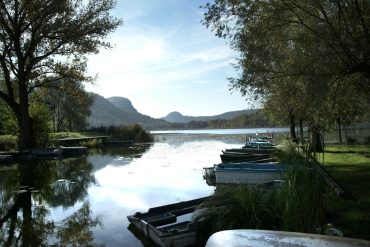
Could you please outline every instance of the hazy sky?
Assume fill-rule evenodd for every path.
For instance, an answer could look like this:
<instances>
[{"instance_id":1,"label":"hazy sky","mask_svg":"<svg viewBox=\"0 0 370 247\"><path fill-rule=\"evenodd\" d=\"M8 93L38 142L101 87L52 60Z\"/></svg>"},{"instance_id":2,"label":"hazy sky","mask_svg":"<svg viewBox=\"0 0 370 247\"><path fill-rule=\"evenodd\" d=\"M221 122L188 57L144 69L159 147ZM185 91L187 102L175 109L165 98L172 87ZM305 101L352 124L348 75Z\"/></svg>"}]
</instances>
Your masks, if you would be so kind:
<instances>
[{"instance_id":1,"label":"hazy sky","mask_svg":"<svg viewBox=\"0 0 370 247\"><path fill-rule=\"evenodd\" d=\"M226 78L234 76L236 72L231 65L237 54L231 50L224 40L217 37L200 22L203 17L203 10L198 7L205 4L206 0L118 0L117 6L112 15L122 18L124 23L117 31L108 37L114 46L113 50L103 50L97 55L91 56L88 65L90 75L98 74L98 78L94 85L87 85L85 89L99 94L105 97L120 96L130 99L137 110L142 113L154 117L162 117L173 111L178 111L185 115L199 116L220 114L227 111L248 109L248 104L238 91L229 92L229 83Z\"/></svg>"}]
</instances>

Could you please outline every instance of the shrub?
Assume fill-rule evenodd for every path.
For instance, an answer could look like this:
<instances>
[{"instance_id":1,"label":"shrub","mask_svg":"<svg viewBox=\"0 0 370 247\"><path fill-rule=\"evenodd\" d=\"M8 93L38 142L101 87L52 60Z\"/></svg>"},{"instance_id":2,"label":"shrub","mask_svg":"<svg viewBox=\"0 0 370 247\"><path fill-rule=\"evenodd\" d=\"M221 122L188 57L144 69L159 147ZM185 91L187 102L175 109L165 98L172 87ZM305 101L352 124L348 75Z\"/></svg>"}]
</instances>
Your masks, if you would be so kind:
<instances>
[{"instance_id":1,"label":"shrub","mask_svg":"<svg viewBox=\"0 0 370 247\"><path fill-rule=\"evenodd\" d=\"M16 136L8 135L2 135L4 136L0 136L0 150L4 151L15 150L16 150L18 146L17 142L17 138Z\"/></svg>"},{"instance_id":2,"label":"shrub","mask_svg":"<svg viewBox=\"0 0 370 247\"><path fill-rule=\"evenodd\" d=\"M92 131L95 131L102 134L107 135L113 140L130 140L136 142L153 142L153 138L148 131L145 130L141 125L137 124L132 124L134 125L127 125L115 126L103 127L93 128Z\"/></svg>"},{"instance_id":3,"label":"shrub","mask_svg":"<svg viewBox=\"0 0 370 247\"><path fill-rule=\"evenodd\" d=\"M47 147L49 143L50 140L49 135L51 128L49 124L50 124L51 116L49 109L45 106L41 104L33 103L31 104L30 105L30 115L32 120L32 124L33 132L36 144L36 147Z\"/></svg>"}]
</instances>

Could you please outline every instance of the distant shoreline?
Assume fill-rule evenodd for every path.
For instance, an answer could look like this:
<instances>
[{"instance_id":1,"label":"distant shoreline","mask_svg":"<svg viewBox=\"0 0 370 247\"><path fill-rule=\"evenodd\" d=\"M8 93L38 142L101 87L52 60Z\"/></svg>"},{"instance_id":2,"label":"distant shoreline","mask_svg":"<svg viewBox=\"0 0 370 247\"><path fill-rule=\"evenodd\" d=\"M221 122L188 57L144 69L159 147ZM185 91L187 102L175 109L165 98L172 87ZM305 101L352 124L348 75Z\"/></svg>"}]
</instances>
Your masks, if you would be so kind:
<instances>
[{"instance_id":1,"label":"distant shoreline","mask_svg":"<svg viewBox=\"0 0 370 247\"><path fill-rule=\"evenodd\" d=\"M289 132L289 128L285 127L278 128L274 127L270 128L262 127L264 128L248 128L226 129L200 129L172 130L158 130L150 131L151 134L213 134L217 135L218 134L222 135L233 134L254 134L257 132L262 134L263 133L282 133Z\"/></svg>"}]
</instances>

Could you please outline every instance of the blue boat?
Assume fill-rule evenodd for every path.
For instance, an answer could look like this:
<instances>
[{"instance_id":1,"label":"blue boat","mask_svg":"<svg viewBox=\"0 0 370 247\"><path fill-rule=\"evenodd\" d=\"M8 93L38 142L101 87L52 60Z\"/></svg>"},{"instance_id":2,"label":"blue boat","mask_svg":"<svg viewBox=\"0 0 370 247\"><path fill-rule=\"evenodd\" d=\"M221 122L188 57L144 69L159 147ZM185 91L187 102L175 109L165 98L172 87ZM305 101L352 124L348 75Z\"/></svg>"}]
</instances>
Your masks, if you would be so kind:
<instances>
[{"instance_id":1,"label":"blue boat","mask_svg":"<svg viewBox=\"0 0 370 247\"><path fill-rule=\"evenodd\" d=\"M262 184L274 182L276 180L283 180L287 169L287 165L279 163L223 163L214 166L214 171L216 180L216 184Z\"/></svg>"}]
</instances>

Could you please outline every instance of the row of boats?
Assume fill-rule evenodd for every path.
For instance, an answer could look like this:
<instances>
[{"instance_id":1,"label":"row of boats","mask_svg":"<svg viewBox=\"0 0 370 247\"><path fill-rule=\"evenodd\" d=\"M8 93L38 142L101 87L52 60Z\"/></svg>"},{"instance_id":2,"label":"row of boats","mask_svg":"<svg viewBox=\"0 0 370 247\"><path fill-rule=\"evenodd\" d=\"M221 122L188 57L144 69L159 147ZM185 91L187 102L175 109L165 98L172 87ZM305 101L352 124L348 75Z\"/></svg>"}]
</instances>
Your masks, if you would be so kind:
<instances>
[{"instance_id":1,"label":"row of boats","mask_svg":"<svg viewBox=\"0 0 370 247\"><path fill-rule=\"evenodd\" d=\"M282 179L282 176L286 166L275 161L274 154L277 148L270 140L262 139L255 140L248 140L242 148L236 149L229 149L223 150L220 156L222 163L209 167L203 168L203 175L208 185L233 183L254 184L267 183ZM129 230L135 234L139 239L143 237L152 241L155 245L163 247L174 246L178 247L195 246L197 241L196 234L196 224L191 221L191 216L200 204L210 197L205 197L192 200L151 208L145 213L138 212L127 217L130 223ZM179 216L189 218L185 221L179 222Z\"/></svg>"},{"instance_id":2,"label":"row of boats","mask_svg":"<svg viewBox=\"0 0 370 247\"><path fill-rule=\"evenodd\" d=\"M222 162L211 167L207 167L203 168L203 176L208 185L225 184L259 184L272 183L282 180L287 167L285 164L278 163L276 160L275 153L278 147L269 140L263 139L256 139L254 140L248 140L242 148L223 150L220 156Z\"/></svg>"}]
</instances>

